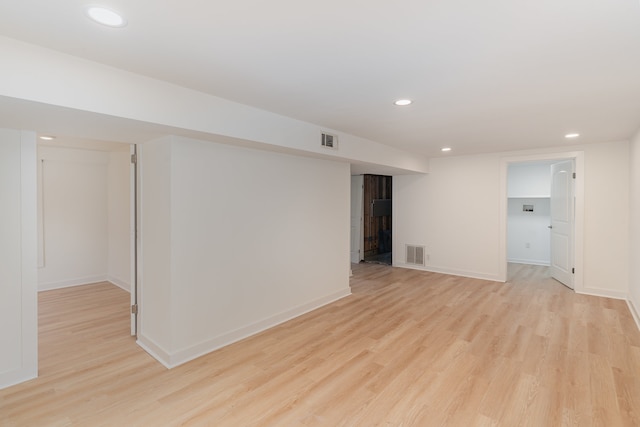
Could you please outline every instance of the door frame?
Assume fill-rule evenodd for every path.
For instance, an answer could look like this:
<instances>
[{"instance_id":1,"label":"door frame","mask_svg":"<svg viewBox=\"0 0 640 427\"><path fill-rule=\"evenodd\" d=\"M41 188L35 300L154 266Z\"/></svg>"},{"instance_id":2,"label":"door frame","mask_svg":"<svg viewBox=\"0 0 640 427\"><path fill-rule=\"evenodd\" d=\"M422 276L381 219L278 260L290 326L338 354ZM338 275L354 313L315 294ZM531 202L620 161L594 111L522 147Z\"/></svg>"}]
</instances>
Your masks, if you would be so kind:
<instances>
[{"instance_id":1,"label":"door frame","mask_svg":"<svg viewBox=\"0 0 640 427\"><path fill-rule=\"evenodd\" d=\"M577 293L584 293L584 269L583 265L584 251L584 151L570 151L542 154L535 154L515 156L505 156L500 159L500 207L499 212L500 234L500 245L499 249L500 261L499 277L502 282L507 282L507 216L508 198L507 185L509 164L516 163L556 160L574 160L576 177L575 182L575 197L573 251L575 273L574 278L574 286Z\"/></svg>"},{"instance_id":2,"label":"door frame","mask_svg":"<svg viewBox=\"0 0 640 427\"><path fill-rule=\"evenodd\" d=\"M351 224L350 249L350 262L352 263L358 263L363 260L363 248L364 244L363 229L363 210L364 194L363 190L364 182L364 175L351 175L351 207L350 220ZM357 215L354 215L354 205L358 204L358 210ZM357 250L354 252L354 237L357 242ZM358 261L354 262L354 254L357 252ZM359 187L359 188L354 194L354 186Z\"/></svg>"},{"instance_id":3,"label":"door frame","mask_svg":"<svg viewBox=\"0 0 640 427\"><path fill-rule=\"evenodd\" d=\"M130 264L130 301L131 305L130 316L130 335L137 337L138 331L138 315L140 306L138 295L139 237L138 229L139 221L138 207L139 169L139 152L137 144L131 143L129 152L131 157L129 173L130 189L129 199L130 201Z\"/></svg>"}]
</instances>

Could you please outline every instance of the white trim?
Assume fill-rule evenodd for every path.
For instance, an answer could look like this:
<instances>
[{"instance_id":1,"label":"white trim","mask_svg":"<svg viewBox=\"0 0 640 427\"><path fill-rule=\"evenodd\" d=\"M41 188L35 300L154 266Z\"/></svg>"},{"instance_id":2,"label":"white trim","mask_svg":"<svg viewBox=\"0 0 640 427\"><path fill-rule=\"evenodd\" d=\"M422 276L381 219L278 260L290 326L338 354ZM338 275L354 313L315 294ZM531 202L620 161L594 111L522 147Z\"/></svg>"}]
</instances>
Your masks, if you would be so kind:
<instances>
[{"instance_id":1,"label":"white trim","mask_svg":"<svg viewBox=\"0 0 640 427\"><path fill-rule=\"evenodd\" d=\"M130 235L129 246L130 271L128 288L130 295L130 302L131 306L137 305L139 309L135 312L132 310L130 317L130 334L135 337L138 332L138 315L141 305L138 296L137 279L138 281L137 272L139 271L138 244L138 237L136 232L138 223L138 206L140 206L139 199L138 184L140 181L140 177L139 173L141 161L141 151L136 144L130 144L129 149L129 156L135 156L135 164L130 161L128 170L129 172L129 231Z\"/></svg>"},{"instance_id":2,"label":"white trim","mask_svg":"<svg viewBox=\"0 0 640 427\"><path fill-rule=\"evenodd\" d=\"M632 297L630 295L629 298L626 300L629 307L631 313L634 319L639 330L640 330L640 312L638 309L638 305L635 304Z\"/></svg>"},{"instance_id":3,"label":"white trim","mask_svg":"<svg viewBox=\"0 0 640 427\"><path fill-rule=\"evenodd\" d=\"M627 295L625 292L609 290L605 289L593 288L584 288L580 291L576 289L576 293L586 295L601 297L616 299L621 300L627 300Z\"/></svg>"},{"instance_id":4,"label":"white trim","mask_svg":"<svg viewBox=\"0 0 640 427\"><path fill-rule=\"evenodd\" d=\"M107 281L111 281L107 275L96 275L94 276L89 276L59 281L54 282L42 283L38 284L38 291L45 291L64 288L90 284ZM119 284L113 283L117 286Z\"/></svg>"},{"instance_id":5,"label":"white trim","mask_svg":"<svg viewBox=\"0 0 640 427\"><path fill-rule=\"evenodd\" d=\"M169 370L171 367L169 361L171 357L169 353L167 352L160 346L152 340L142 334L138 334L138 338L135 342L150 355L165 367Z\"/></svg>"},{"instance_id":6,"label":"white trim","mask_svg":"<svg viewBox=\"0 0 640 427\"><path fill-rule=\"evenodd\" d=\"M106 281L122 289L127 292L130 292L130 286L126 280L121 279L108 275L97 275L93 276L90 276L46 283L42 283L38 285L38 291L45 291L93 284Z\"/></svg>"},{"instance_id":7,"label":"white trim","mask_svg":"<svg viewBox=\"0 0 640 427\"><path fill-rule=\"evenodd\" d=\"M417 270L437 273L456 276L465 277L484 280L492 281L505 282L505 280L502 280L499 275L487 273L473 272L469 271L446 268L435 267L429 266L428 267L402 263L397 263L393 265L396 267Z\"/></svg>"},{"instance_id":8,"label":"white trim","mask_svg":"<svg viewBox=\"0 0 640 427\"><path fill-rule=\"evenodd\" d=\"M524 264L529 265L548 266L550 265L549 261L532 260L524 259L508 259L507 262L509 263Z\"/></svg>"},{"instance_id":9,"label":"white trim","mask_svg":"<svg viewBox=\"0 0 640 427\"><path fill-rule=\"evenodd\" d=\"M116 277L108 275L106 279L109 282L127 292L130 293L130 287L129 283L125 280L116 278Z\"/></svg>"},{"instance_id":10,"label":"white trim","mask_svg":"<svg viewBox=\"0 0 640 427\"><path fill-rule=\"evenodd\" d=\"M338 300L351 295L350 290L342 290L267 318L203 342L197 345L186 348L173 353L169 353L156 344L151 340L144 336L144 331L139 336L137 343L147 352L167 368L173 368L188 362L211 352L259 333Z\"/></svg>"}]
</instances>

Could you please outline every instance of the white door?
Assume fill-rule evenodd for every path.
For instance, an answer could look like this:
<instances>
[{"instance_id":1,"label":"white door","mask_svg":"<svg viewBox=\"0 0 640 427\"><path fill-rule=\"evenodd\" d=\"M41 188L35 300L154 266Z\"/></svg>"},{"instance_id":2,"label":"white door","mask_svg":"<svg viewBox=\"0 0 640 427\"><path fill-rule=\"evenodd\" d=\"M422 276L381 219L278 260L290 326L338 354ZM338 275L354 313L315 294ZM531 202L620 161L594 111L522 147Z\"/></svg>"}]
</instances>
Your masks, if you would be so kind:
<instances>
[{"instance_id":1,"label":"white door","mask_svg":"<svg viewBox=\"0 0 640 427\"><path fill-rule=\"evenodd\" d=\"M358 263L363 259L361 256L362 252L363 238L362 234L363 230L362 225L363 203L363 186L364 182L363 175L351 176L351 241L350 258L352 263Z\"/></svg>"},{"instance_id":2,"label":"white door","mask_svg":"<svg viewBox=\"0 0 640 427\"><path fill-rule=\"evenodd\" d=\"M137 336L137 313L138 309L137 294L137 150L135 144L130 144L131 161L130 166L130 255L131 259L130 268L130 280L131 286L130 290L131 306L131 336Z\"/></svg>"},{"instance_id":3,"label":"white door","mask_svg":"<svg viewBox=\"0 0 640 427\"><path fill-rule=\"evenodd\" d=\"M568 160L551 165L551 197L550 201L551 221L551 260L550 271L552 277L570 288L574 290L573 277L573 255L574 215L574 180L573 176L574 170L574 160Z\"/></svg>"}]
</instances>

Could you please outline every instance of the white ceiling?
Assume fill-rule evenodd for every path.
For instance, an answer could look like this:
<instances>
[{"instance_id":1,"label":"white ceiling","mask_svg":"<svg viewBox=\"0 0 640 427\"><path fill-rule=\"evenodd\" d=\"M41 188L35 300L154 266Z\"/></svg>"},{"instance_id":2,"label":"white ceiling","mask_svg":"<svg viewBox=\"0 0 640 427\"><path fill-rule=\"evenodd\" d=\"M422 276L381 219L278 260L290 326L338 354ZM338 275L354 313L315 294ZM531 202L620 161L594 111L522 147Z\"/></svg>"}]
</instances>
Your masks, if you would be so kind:
<instances>
[{"instance_id":1,"label":"white ceiling","mask_svg":"<svg viewBox=\"0 0 640 427\"><path fill-rule=\"evenodd\" d=\"M325 0L321 1L265 0L212 1L208 0L0 0L0 34L205 92L418 153L440 155L440 146L452 146L454 155L628 139L640 126L640 4L638 0ZM84 16L84 5L100 3L124 14L129 26L116 30L93 23ZM405 96L415 101L410 107L395 107L392 101ZM563 134L576 131L583 135L577 140L565 142Z\"/></svg>"}]
</instances>

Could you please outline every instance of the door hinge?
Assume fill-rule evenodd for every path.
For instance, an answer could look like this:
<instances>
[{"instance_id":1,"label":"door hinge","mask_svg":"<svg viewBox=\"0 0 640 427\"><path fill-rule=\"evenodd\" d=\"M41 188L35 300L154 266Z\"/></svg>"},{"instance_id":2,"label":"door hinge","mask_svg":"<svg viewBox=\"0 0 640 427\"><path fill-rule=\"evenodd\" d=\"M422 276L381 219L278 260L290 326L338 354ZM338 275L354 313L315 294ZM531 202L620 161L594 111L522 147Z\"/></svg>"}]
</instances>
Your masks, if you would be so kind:
<instances>
[{"instance_id":1,"label":"door hinge","mask_svg":"<svg viewBox=\"0 0 640 427\"><path fill-rule=\"evenodd\" d=\"M137 164L137 154L131 154L131 163L133 164Z\"/></svg>"},{"instance_id":2,"label":"door hinge","mask_svg":"<svg viewBox=\"0 0 640 427\"><path fill-rule=\"evenodd\" d=\"M572 268L572 274L575 274L575 268Z\"/></svg>"},{"instance_id":3,"label":"door hinge","mask_svg":"<svg viewBox=\"0 0 640 427\"><path fill-rule=\"evenodd\" d=\"M138 314L138 306L139 305L135 304L131 306L131 314Z\"/></svg>"},{"instance_id":4,"label":"door hinge","mask_svg":"<svg viewBox=\"0 0 640 427\"><path fill-rule=\"evenodd\" d=\"M576 174L574 171L572 175L573 179L576 179Z\"/></svg>"}]
</instances>

